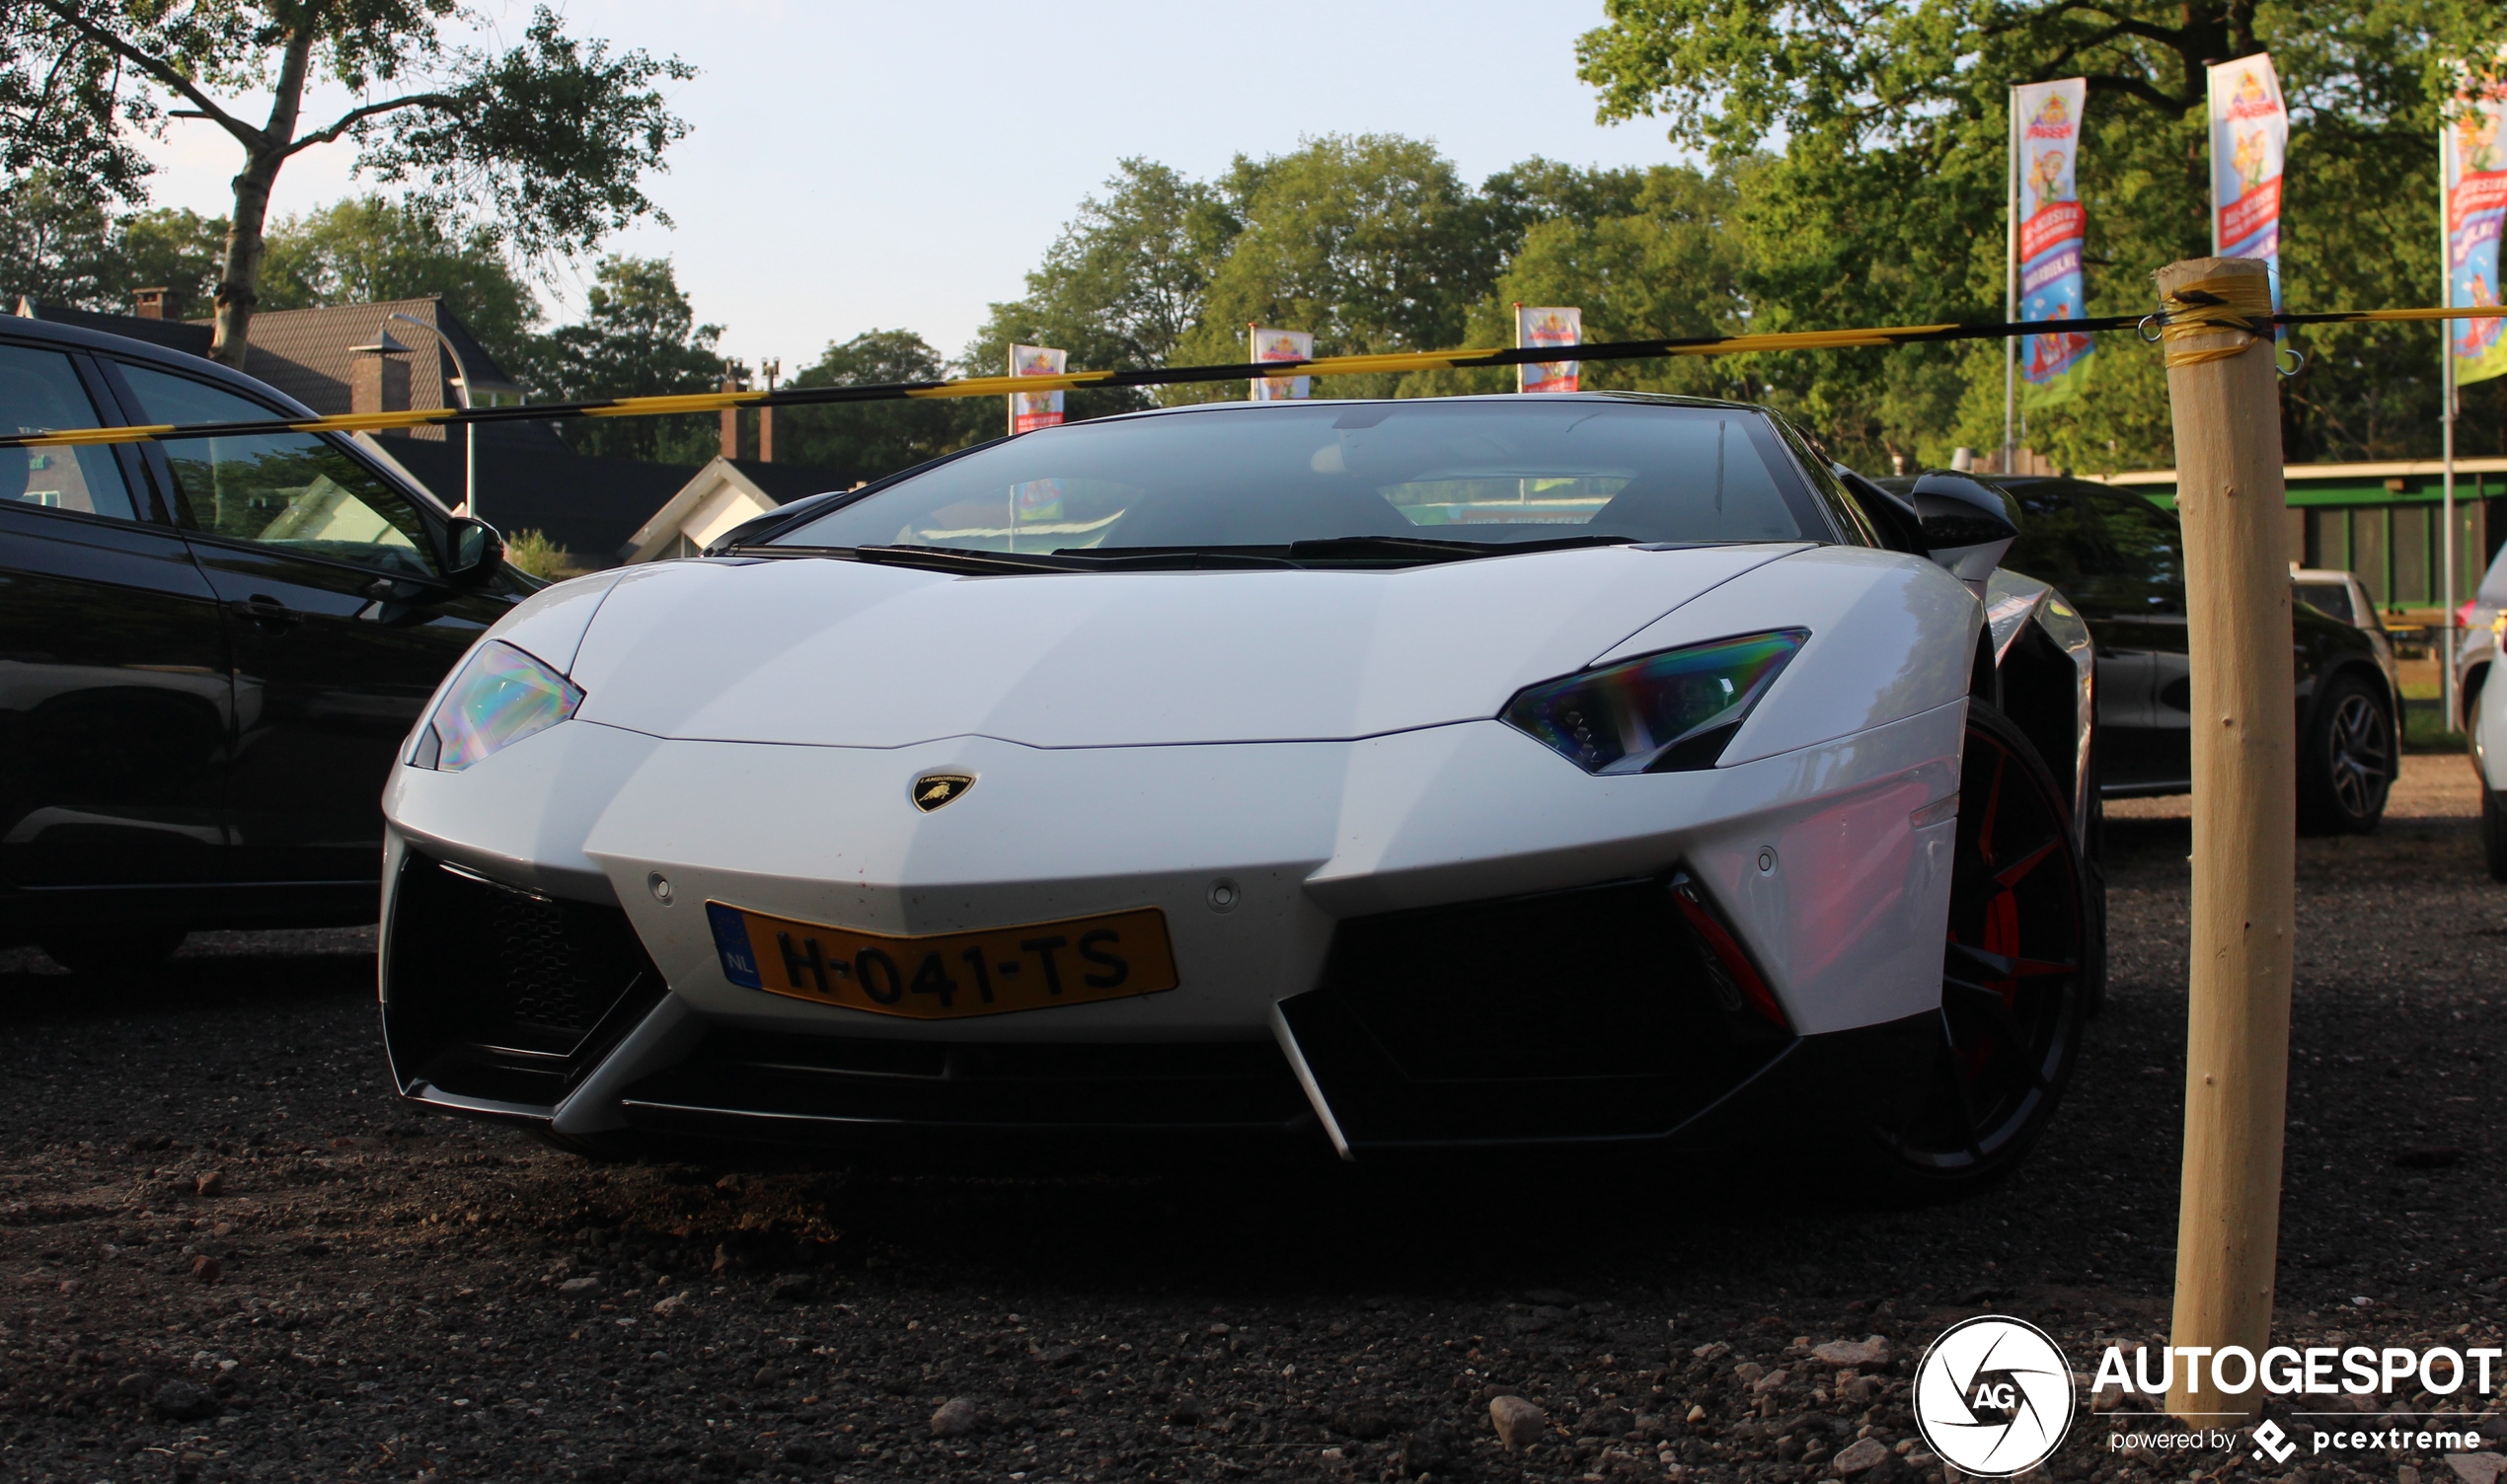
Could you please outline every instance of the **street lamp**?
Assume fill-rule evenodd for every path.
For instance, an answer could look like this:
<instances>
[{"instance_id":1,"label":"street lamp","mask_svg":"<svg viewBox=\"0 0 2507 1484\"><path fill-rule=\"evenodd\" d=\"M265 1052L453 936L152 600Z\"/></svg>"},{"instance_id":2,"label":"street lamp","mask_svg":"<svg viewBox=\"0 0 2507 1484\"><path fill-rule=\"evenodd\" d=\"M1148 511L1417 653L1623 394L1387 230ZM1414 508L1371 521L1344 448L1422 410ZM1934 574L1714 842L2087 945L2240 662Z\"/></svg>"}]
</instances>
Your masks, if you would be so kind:
<instances>
[{"instance_id":1,"label":"street lamp","mask_svg":"<svg viewBox=\"0 0 2507 1484\"><path fill-rule=\"evenodd\" d=\"M460 408L466 411L472 408L472 380L458 350L448 336L432 325L399 312L390 312L387 318L408 324L426 332L441 343L456 369ZM481 519L476 482L476 424L465 423L465 489L464 512L473 520Z\"/></svg>"}]
</instances>

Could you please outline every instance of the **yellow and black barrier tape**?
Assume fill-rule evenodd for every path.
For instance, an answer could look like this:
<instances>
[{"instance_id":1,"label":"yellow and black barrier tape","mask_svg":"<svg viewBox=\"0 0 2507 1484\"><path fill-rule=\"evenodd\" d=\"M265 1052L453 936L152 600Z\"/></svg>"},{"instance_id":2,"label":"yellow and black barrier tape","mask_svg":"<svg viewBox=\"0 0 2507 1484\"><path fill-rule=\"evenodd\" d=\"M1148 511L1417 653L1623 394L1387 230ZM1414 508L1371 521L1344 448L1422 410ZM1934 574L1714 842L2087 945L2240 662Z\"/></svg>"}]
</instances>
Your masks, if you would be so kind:
<instances>
[{"instance_id":1,"label":"yellow and black barrier tape","mask_svg":"<svg viewBox=\"0 0 2507 1484\"><path fill-rule=\"evenodd\" d=\"M1372 353L1293 360L838 386L667 395L581 402L346 413L308 418L86 428L0 435L0 447L42 448L289 433L382 431L413 427L700 413L738 408L775 408L1219 382L1289 376L1324 377L1506 366L1566 360L1579 362L1886 347L1925 342L2006 338L2044 334L2097 334L2166 324L2163 315L1975 324L1946 324L1599 342L1568 346ZM2507 305L2475 308L2340 311L2271 316L2279 326L2507 318Z\"/></svg>"}]
</instances>

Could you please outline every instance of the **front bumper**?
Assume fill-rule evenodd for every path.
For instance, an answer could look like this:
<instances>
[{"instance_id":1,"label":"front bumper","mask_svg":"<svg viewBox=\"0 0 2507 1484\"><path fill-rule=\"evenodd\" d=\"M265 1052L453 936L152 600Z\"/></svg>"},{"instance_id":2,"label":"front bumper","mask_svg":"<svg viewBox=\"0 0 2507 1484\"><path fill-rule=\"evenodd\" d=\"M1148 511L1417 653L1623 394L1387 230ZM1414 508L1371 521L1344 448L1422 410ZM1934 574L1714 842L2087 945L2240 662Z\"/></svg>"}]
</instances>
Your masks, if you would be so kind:
<instances>
[{"instance_id":1,"label":"front bumper","mask_svg":"<svg viewBox=\"0 0 2507 1484\"><path fill-rule=\"evenodd\" d=\"M455 776L402 769L386 804L394 829L383 974L387 1038L404 1094L458 1111L547 1123L561 1133L648 1132L856 1146L903 1138L1237 1137L1331 1143L1344 1154L1453 1145L1666 1138L1795 1055L1796 1043L1920 1015L1936 1006L1951 822L1910 819L1954 790L1960 708L1952 705L1841 741L1711 773L1593 779L1492 722L1345 743L1043 751L974 737L891 751L672 742L572 722ZM705 901L890 933L948 932L1156 905L1166 913L1184 984L1162 995L971 1020L909 1021L745 990L726 979L704 921ZM1767 989L1773 1013L1741 1004L1665 887L1684 871ZM976 776L967 797L928 816L906 804L914 779L941 770Z\"/></svg>"}]
</instances>

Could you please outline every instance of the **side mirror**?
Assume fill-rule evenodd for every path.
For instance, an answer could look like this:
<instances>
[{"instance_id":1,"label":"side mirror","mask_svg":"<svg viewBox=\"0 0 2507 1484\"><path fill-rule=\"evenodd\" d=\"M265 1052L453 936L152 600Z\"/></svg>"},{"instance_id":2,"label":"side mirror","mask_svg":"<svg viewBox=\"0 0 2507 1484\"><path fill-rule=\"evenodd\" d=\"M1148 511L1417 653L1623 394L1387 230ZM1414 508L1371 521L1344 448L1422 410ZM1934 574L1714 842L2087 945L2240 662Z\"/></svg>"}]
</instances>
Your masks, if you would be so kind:
<instances>
[{"instance_id":1,"label":"side mirror","mask_svg":"<svg viewBox=\"0 0 2507 1484\"><path fill-rule=\"evenodd\" d=\"M1983 598L1986 581L2019 533L2018 514L2010 496L1996 486L1963 474L1934 472L1919 478L1908 495L1918 517L1926 555Z\"/></svg>"},{"instance_id":2,"label":"side mirror","mask_svg":"<svg viewBox=\"0 0 2507 1484\"><path fill-rule=\"evenodd\" d=\"M1923 538L1921 517L1909 499L1840 463L1832 465L1832 472L1882 539L1887 550L1914 555L1928 555L1929 549Z\"/></svg>"},{"instance_id":3,"label":"side mirror","mask_svg":"<svg viewBox=\"0 0 2507 1484\"><path fill-rule=\"evenodd\" d=\"M492 579L504 564L506 550L503 538L494 527L475 519L457 516L449 524L446 539L446 578L460 586L479 586Z\"/></svg>"}]
</instances>

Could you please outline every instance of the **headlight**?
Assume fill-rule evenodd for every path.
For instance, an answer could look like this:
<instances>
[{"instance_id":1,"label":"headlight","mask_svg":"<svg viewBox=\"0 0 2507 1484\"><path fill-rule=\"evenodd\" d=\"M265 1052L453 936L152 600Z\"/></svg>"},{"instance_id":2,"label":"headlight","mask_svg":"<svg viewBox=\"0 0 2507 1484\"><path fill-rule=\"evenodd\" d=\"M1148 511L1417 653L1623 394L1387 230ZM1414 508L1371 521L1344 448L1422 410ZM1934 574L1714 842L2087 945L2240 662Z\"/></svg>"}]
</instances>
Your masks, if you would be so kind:
<instances>
[{"instance_id":1,"label":"headlight","mask_svg":"<svg viewBox=\"0 0 2507 1484\"><path fill-rule=\"evenodd\" d=\"M470 658L419 734L408 760L413 767L458 772L501 749L573 715L585 694L562 675L533 656L500 640L482 645Z\"/></svg>"},{"instance_id":2,"label":"headlight","mask_svg":"<svg viewBox=\"0 0 2507 1484\"><path fill-rule=\"evenodd\" d=\"M1500 718L1593 774L1615 775L1711 768L1743 720L1809 635L1807 630L1786 630L1725 639L1652 655L1525 688L1510 701Z\"/></svg>"}]
</instances>

